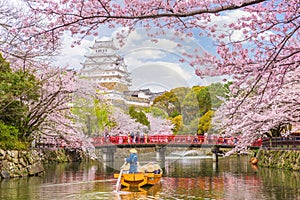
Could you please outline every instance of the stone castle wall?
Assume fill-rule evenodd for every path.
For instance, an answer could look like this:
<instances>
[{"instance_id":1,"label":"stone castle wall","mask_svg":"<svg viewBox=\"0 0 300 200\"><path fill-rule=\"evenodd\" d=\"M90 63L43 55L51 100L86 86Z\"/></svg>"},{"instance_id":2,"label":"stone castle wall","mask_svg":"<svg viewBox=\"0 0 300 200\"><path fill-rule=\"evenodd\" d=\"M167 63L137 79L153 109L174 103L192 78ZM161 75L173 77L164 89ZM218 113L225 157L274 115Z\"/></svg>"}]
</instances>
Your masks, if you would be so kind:
<instances>
[{"instance_id":1,"label":"stone castle wall","mask_svg":"<svg viewBox=\"0 0 300 200\"><path fill-rule=\"evenodd\" d=\"M38 150L34 149L26 151L8 150L4 150L0 149L0 179L3 179L19 177L34 176L40 175L44 173L44 169L43 164L48 163L59 163L82 160L82 156L80 153L73 151L67 151L63 149L53 150Z\"/></svg>"},{"instance_id":2,"label":"stone castle wall","mask_svg":"<svg viewBox=\"0 0 300 200\"><path fill-rule=\"evenodd\" d=\"M28 151L4 150L0 149L0 172L1 178L10 178L21 177L38 175L44 172L44 166L43 168L40 152L34 150L32 151Z\"/></svg>"},{"instance_id":3,"label":"stone castle wall","mask_svg":"<svg viewBox=\"0 0 300 200\"><path fill-rule=\"evenodd\" d=\"M258 153L259 164L260 166L272 168L278 168L282 169L295 170L300 171L300 151L294 150L260 150L259 155Z\"/></svg>"}]
</instances>

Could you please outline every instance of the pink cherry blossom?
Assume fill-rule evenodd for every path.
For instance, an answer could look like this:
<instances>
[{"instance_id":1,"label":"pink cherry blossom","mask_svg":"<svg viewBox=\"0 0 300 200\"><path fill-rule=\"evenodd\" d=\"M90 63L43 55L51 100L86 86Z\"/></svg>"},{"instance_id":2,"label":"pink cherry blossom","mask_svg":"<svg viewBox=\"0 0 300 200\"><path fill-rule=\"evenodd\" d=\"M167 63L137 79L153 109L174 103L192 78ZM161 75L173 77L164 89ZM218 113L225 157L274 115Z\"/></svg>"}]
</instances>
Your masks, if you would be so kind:
<instances>
[{"instance_id":1,"label":"pink cherry blossom","mask_svg":"<svg viewBox=\"0 0 300 200\"><path fill-rule=\"evenodd\" d=\"M245 146L271 128L281 123L299 123L299 82L300 44L299 31L300 27L299 6L299 0L278 1L256 0L224 0L214 1L176 0L172 1L164 0L122 0L118 1L110 0L63 0L59 1L41 0L25 0L27 7L21 10L12 10L5 6L1 7L1 35L0 51L13 62L19 63L19 67L29 67L31 63L40 62L41 58L56 53L61 44L61 38L64 33L69 33L78 40L73 45L79 44L81 40L89 35L102 34L97 30L104 26L111 28L126 27L126 31L121 32L115 37L123 46L128 33L136 28L144 28L149 31L153 29L160 30L152 33L154 38L160 34L166 34L170 29L183 40L187 37L200 37L212 39L217 51L199 55L197 51L185 52L179 62L189 62L195 69L196 74L202 77L207 76L227 75L232 81L230 100L223 105L221 114L224 118L221 122L226 133L231 135L238 134L244 139L241 146ZM73 79L69 79L70 83L62 81L58 76L54 76L50 79L55 82L45 82L45 87L57 89L65 89L57 83L64 83L69 87L73 86ZM65 114L49 111L54 119ZM68 89L64 95L55 101L62 99L67 102ZM55 94L48 91L43 96ZM41 64L38 72L43 71Z\"/></svg>"}]
</instances>

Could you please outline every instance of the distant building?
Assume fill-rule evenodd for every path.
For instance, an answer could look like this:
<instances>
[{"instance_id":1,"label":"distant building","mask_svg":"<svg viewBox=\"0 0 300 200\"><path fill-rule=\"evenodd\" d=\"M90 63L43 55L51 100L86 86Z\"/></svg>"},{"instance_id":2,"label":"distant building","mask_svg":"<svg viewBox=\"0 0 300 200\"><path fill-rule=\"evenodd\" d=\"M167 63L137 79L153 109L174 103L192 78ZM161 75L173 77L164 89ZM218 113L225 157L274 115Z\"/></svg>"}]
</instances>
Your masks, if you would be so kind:
<instances>
[{"instance_id":1,"label":"distant building","mask_svg":"<svg viewBox=\"0 0 300 200\"><path fill-rule=\"evenodd\" d=\"M144 106L148 107L152 104L155 97L161 95L162 93L163 92L157 93L153 93L149 90L151 89L139 89L141 90L131 91L125 91L124 93L125 101L127 105L133 105Z\"/></svg>"},{"instance_id":2,"label":"distant building","mask_svg":"<svg viewBox=\"0 0 300 200\"><path fill-rule=\"evenodd\" d=\"M129 91L129 87L131 86L131 81L130 74L125 63L123 58L117 54L117 48L113 45L113 40L105 41L98 41L96 40L93 46L90 48L92 52L85 56L86 60L84 61L82 70L79 75L86 78L91 81L99 84L104 87L108 89L105 95L106 99L110 100L114 103L119 105L124 104L128 106L132 105L148 107L150 106L154 97L162 93L153 93L148 89L143 89L135 91Z\"/></svg>"}]
</instances>

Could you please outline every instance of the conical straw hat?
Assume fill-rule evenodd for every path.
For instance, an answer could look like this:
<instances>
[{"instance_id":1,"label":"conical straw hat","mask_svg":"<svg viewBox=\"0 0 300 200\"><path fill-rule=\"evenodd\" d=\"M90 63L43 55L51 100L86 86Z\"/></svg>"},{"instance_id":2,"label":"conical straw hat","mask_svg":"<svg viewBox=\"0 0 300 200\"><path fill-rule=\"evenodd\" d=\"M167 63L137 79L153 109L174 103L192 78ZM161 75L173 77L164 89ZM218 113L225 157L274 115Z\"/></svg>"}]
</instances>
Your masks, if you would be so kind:
<instances>
[{"instance_id":1,"label":"conical straw hat","mask_svg":"<svg viewBox=\"0 0 300 200\"><path fill-rule=\"evenodd\" d=\"M137 153L137 150L135 149L130 149L130 153Z\"/></svg>"},{"instance_id":2,"label":"conical straw hat","mask_svg":"<svg viewBox=\"0 0 300 200\"><path fill-rule=\"evenodd\" d=\"M154 170L158 170L161 169L159 165L158 164L154 164L153 166Z\"/></svg>"},{"instance_id":3,"label":"conical straw hat","mask_svg":"<svg viewBox=\"0 0 300 200\"><path fill-rule=\"evenodd\" d=\"M154 170L155 170L153 165L147 165L146 167L146 171L149 172L154 172Z\"/></svg>"}]
</instances>

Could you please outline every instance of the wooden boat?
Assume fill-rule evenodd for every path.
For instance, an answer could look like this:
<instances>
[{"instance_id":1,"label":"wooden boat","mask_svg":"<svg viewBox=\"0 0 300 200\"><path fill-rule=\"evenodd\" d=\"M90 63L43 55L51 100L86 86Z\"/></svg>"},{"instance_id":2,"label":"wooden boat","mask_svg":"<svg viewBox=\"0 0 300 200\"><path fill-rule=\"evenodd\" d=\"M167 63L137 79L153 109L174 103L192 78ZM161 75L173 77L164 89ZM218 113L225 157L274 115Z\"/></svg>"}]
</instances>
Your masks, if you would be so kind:
<instances>
[{"instance_id":1,"label":"wooden boat","mask_svg":"<svg viewBox=\"0 0 300 200\"><path fill-rule=\"evenodd\" d=\"M124 170L122 174L121 173L121 178L120 182L123 187L130 188L135 188L139 189L144 186L154 185L158 183L159 183L163 173L162 169L156 164L154 164L150 163L146 165L141 167L138 167L138 173L132 174L128 174L128 170ZM119 174L114 174L114 178L119 178Z\"/></svg>"}]
</instances>

